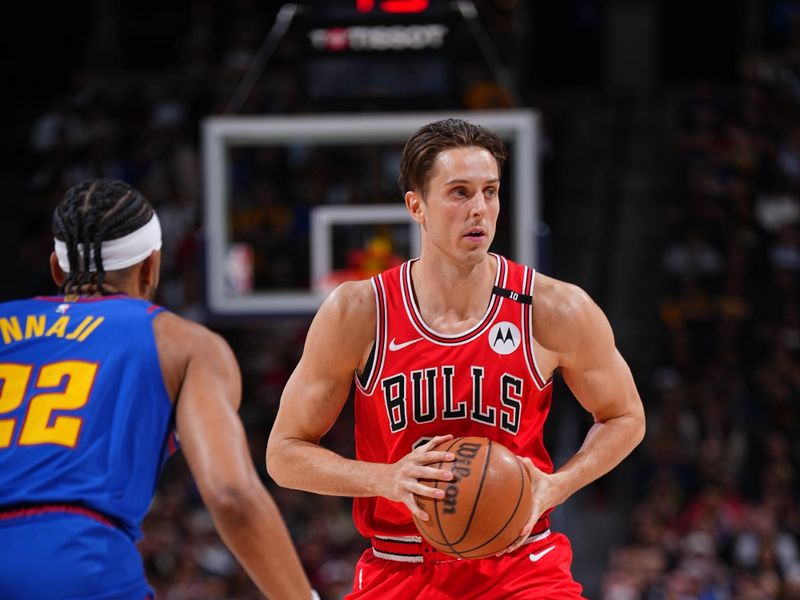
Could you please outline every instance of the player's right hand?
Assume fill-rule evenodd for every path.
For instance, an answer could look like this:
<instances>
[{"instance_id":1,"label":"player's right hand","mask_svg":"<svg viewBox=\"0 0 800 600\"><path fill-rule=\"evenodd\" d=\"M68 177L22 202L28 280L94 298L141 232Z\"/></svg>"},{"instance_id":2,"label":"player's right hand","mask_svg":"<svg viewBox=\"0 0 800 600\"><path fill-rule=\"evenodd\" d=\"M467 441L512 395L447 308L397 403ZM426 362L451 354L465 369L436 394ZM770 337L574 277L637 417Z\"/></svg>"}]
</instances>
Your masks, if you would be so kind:
<instances>
[{"instance_id":1,"label":"player's right hand","mask_svg":"<svg viewBox=\"0 0 800 600\"><path fill-rule=\"evenodd\" d=\"M437 463L455 461L454 453L432 450L437 446L454 438L449 435L437 436L426 443L416 448L395 463L388 465L383 477L383 481L379 482L380 495L390 500L401 502L407 506L413 515L424 522L429 520L429 515L417 505L415 495L435 499L443 499L444 491L424 484L419 480L449 481L454 477L450 471L430 466Z\"/></svg>"}]
</instances>

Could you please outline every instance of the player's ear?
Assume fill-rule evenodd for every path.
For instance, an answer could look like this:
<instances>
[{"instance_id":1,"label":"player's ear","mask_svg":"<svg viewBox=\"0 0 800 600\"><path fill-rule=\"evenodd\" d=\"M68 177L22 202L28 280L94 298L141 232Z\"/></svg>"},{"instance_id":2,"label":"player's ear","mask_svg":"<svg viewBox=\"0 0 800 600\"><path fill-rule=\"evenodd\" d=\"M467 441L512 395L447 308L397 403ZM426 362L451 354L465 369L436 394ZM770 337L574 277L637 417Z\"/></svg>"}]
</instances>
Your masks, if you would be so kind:
<instances>
[{"instance_id":1,"label":"player's ear","mask_svg":"<svg viewBox=\"0 0 800 600\"><path fill-rule=\"evenodd\" d=\"M66 275L59 265L57 256L55 252L51 252L50 259L50 269L52 278L56 285L60 289L66 279Z\"/></svg>"},{"instance_id":2,"label":"player's ear","mask_svg":"<svg viewBox=\"0 0 800 600\"><path fill-rule=\"evenodd\" d=\"M138 282L141 295L146 298L153 298L159 282L161 251L159 250L151 253L141 264L138 274Z\"/></svg>"},{"instance_id":3,"label":"player's ear","mask_svg":"<svg viewBox=\"0 0 800 600\"><path fill-rule=\"evenodd\" d=\"M424 224L424 219L423 202L421 196L416 191L410 190L412 191L407 191L404 198L407 209L413 220L419 224Z\"/></svg>"}]
</instances>

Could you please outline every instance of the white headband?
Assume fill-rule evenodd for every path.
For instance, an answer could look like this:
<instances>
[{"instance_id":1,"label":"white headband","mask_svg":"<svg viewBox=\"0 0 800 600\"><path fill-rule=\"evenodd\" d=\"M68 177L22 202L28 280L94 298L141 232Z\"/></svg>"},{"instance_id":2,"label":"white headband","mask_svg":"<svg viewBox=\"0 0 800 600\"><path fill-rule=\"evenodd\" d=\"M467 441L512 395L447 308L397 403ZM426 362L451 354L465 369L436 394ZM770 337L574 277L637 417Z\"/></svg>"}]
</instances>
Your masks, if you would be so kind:
<instances>
[{"instance_id":1,"label":"white headband","mask_svg":"<svg viewBox=\"0 0 800 600\"><path fill-rule=\"evenodd\" d=\"M161 249L162 244L160 223L155 212L150 221L140 228L120 238L102 242L101 247L101 254L104 271L112 271L126 268L144 260L154 252ZM55 250L60 268L66 273L70 273L70 268L66 243L55 238ZM93 253L90 248L89 271L96 271ZM78 244L79 255L84 256L84 244Z\"/></svg>"}]
</instances>

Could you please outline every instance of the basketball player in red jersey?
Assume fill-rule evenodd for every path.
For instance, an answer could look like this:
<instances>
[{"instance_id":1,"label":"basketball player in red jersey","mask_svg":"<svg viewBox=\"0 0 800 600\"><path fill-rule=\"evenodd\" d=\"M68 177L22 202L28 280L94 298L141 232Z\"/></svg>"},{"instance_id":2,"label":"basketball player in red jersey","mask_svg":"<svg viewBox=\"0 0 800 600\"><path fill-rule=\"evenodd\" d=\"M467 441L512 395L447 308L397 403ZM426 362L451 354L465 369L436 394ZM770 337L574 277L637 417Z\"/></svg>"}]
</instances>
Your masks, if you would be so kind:
<instances>
[{"instance_id":1,"label":"basketball player in red jersey","mask_svg":"<svg viewBox=\"0 0 800 600\"><path fill-rule=\"evenodd\" d=\"M485 129L455 118L425 125L410 138L402 154L400 182L410 216L421 226L421 257L365 281L344 283L325 300L310 328L303 356L286 387L267 450L269 472L280 485L322 494L353 496L355 526L373 544L358 561L351 598L410 599L581 598L581 587L570 575L571 547L564 535L550 531L548 513L579 489L612 469L641 441L645 429L643 408L628 366L615 347L612 331L604 314L583 291L489 252L499 211L499 174L506 156L501 139ZM485 436L507 446L519 456L531 477L533 501L531 516L515 543L499 556L463 561L436 552L420 538L411 516L428 519L413 497L443 498L443 491L426 486L420 480L450 480L450 473L432 465L455 457L432 448L454 436ZM579 451L556 472L542 441L542 430L551 402L552 376L556 368L595 422ZM319 442L338 416L354 383L356 461L322 448Z\"/></svg>"}]
</instances>

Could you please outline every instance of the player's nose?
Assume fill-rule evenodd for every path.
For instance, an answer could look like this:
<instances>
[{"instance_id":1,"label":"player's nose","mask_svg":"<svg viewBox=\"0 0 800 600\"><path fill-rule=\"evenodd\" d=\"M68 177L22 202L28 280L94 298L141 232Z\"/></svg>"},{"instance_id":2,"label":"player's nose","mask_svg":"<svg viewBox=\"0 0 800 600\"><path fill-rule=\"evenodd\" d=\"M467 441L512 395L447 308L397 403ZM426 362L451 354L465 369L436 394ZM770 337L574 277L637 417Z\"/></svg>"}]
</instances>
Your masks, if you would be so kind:
<instances>
[{"instance_id":1,"label":"player's nose","mask_svg":"<svg viewBox=\"0 0 800 600\"><path fill-rule=\"evenodd\" d=\"M482 216L486 211L487 205L486 200L482 192L478 192L472 197L471 206L471 216Z\"/></svg>"}]
</instances>

